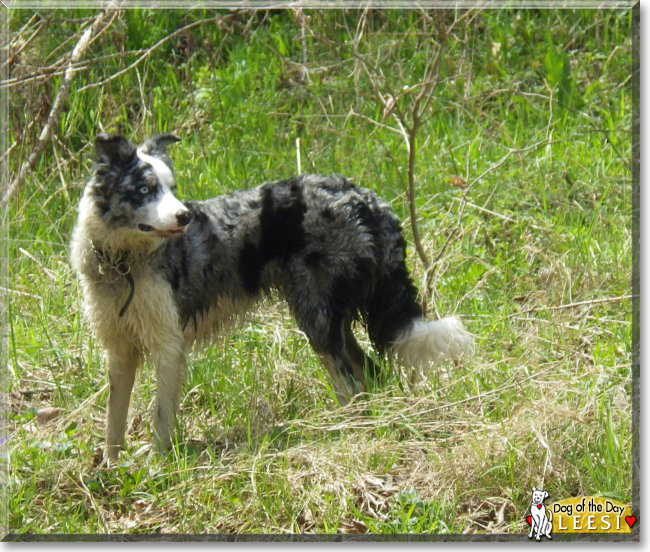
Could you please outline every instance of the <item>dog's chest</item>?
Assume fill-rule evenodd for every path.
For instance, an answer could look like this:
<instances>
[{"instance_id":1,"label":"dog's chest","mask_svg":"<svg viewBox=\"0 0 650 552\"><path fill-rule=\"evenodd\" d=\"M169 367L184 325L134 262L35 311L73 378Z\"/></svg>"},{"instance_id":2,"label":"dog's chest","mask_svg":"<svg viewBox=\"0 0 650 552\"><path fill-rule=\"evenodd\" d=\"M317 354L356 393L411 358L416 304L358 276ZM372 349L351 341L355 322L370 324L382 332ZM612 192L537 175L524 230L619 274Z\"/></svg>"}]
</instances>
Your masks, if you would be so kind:
<instances>
[{"instance_id":1,"label":"dog's chest","mask_svg":"<svg viewBox=\"0 0 650 552\"><path fill-rule=\"evenodd\" d=\"M126 339L140 343L148 348L157 347L161 341L177 338L180 333L178 311L174 302L170 285L161 275L146 269L135 269L129 273L131 284L128 276L100 278L94 281L88 281L88 306L90 318L95 324L99 337L111 339Z\"/></svg>"}]
</instances>

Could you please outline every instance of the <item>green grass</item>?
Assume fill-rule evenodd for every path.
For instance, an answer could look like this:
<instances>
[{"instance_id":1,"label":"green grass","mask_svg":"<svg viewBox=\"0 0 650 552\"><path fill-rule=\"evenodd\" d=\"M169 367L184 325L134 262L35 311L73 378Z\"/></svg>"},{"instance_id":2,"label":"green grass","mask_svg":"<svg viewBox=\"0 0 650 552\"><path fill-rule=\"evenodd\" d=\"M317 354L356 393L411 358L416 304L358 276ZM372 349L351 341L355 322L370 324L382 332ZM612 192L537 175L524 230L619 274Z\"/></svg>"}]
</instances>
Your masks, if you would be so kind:
<instances>
[{"instance_id":1,"label":"green grass","mask_svg":"<svg viewBox=\"0 0 650 552\"><path fill-rule=\"evenodd\" d=\"M385 197L405 223L411 274L422 289L427 275L412 246L406 195L406 150L394 118L387 117L357 59L377 61L384 91L415 85L426 64L427 24L415 11L370 12L355 55L359 11L309 12L304 56L298 19L289 12L230 15L222 27L208 23L165 44L135 69L101 87L79 89L106 78L135 60L134 50L149 47L180 26L211 15L207 12L133 10L123 13L93 46L87 67L78 73L53 141L12 204L9 216L8 358L10 376L8 530L15 533L216 532L523 533L531 486L546 488L553 500L590 493L631 501L631 301L601 299L630 295L631 265L631 14L624 11L487 11L458 24L444 49L434 100L419 133L416 165L418 218L424 249L437 262L425 303L431 315L457 313L477 337L476 356L457 365L441 364L414 383L386 362L386 382L342 409L335 401L326 373L280 301L264 301L245 323L206 349L193 353L181 408L178 443L167 457L152 452L150 416L156 381L148 366L139 373L132 402L126 451L117 470L99 468L107 395L101 350L82 320L80 291L68 261L68 245L80 194L92 163L92 137L102 128L142 140L153 132L174 131L184 139L173 150L181 198L205 198L296 173L296 137L300 138L303 172L341 172ZM13 76L54 61L63 51L54 51L91 11L41 12L49 23L11 68ZM39 129L20 135L58 81L45 85L30 84L11 90L10 134L20 142L9 160L14 171L24 159ZM62 409L56 420L41 424L36 413L45 406ZM18 30L33 13L12 11L10 29ZM305 60L310 79L300 82L295 67ZM452 184L457 177L473 183L467 191Z\"/></svg>"}]
</instances>

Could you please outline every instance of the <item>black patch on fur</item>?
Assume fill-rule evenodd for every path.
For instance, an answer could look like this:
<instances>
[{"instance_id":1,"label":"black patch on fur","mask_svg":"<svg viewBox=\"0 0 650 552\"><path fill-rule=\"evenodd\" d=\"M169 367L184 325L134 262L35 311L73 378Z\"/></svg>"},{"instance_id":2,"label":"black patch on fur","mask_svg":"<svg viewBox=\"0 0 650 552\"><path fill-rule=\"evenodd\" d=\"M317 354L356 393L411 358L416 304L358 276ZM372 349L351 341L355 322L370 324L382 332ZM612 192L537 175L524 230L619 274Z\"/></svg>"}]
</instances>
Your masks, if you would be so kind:
<instances>
[{"instance_id":1,"label":"black patch on fur","mask_svg":"<svg viewBox=\"0 0 650 552\"><path fill-rule=\"evenodd\" d=\"M384 275L377 285L367 305L366 321L369 336L378 352L384 353L400 332L414 320L423 316L423 311L417 300L417 291L408 274L405 264L401 263L389 275Z\"/></svg>"},{"instance_id":2,"label":"black patch on fur","mask_svg":"<svg viewBox=\"0 0 650 552\"><path fill-rule=\"evenodd\" d=\"M335 217L331 209L330 208L326 208L321 212L323 219L327 222L333 222Z\"/></svg>"},{"instance_id":3,"label":"black patch on fur","mask_svg":"<svg viewBox=\"0 0 650 552\"><path fill-rule=\"evenodd\" d=\"M97 135L95 142L95 149L98 162L102 164L113 166L118 166L125 168L132 163L136 155L136 149L123 136L110 136L104 133Z\"/></svg>"},{"instance_id":4,"label":"black patch on fur","mask_svg":"<svg viewBox=\"0 0 650 552\"><path fill-rule=\"evenodd\" d=\"M171 272L170 283L174 292L177 292L179 288L180 282L180 272L177 267L173 267Z\"/></svg>"},{"instance_id":5,"label":"black patch on fur","mask_svg":"<svg viewBox=\"0 0 650 552\"><path fill-rule=\"evenodd\" d=\"M284 264L305 245L305 234L303 223L306 208L301 187L296 179L268 184L262 191L262 207L260 217L260 237L259 244L255 245L250 240L246 242L241 252L238 267L244 288L249 294L257 294L261 288L261 278L264 267L272 260L277 260Z\"/></svg>"},{"instance_id":6,"label":"black patch on fur","mask_svg":"<svg viewBox=\"0 0 650 552\"><path fill-rule=\"evenodd\" d=\"M263 256L259 247L249 241L246 241L240 255L238 268L244 289L249 293L254 294L259 290L261 273L264 266L269 259Z\"/></svg>"},{"instance_id":7,"label":"black patch on fur","mask_svg":"<svg viewBox=\"0 0 650 552\"><path fill-rule=\"evenodd\" d=\"M314 251L306 255L304 260L306 265L310 267L310 268L314 268L318 267L325 257L323 253L318 251Z\"/></svg>"}]
</instances>

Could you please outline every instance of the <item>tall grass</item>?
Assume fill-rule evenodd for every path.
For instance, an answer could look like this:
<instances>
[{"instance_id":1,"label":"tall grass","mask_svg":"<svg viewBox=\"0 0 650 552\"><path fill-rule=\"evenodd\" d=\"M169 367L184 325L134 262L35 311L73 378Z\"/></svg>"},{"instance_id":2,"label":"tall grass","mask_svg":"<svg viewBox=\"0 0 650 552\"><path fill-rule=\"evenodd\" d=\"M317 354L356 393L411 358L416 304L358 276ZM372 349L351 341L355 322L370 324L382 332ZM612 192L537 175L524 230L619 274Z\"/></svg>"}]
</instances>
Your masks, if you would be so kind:
<instances>
[{"instance_id":1,"label":"tall grass","mask_svg":"<svg viewBox=\"0 0 650 552\"><path fill-rule=\"evenodd\" d=\"M444 48L435 96L419 135L416 165L420 233L429 258L437 260L426 305L432 316L457 312L477 338L476 357L458 365L442 364L414 383L386 362L387 383L342 408L336 404L327 375L280 301L266 300L246 323L205 350L193 353L182 405L178 443L167 457L151 451L150 413L156 381L146 366L139 375L132 403L127 448L117 470L98 468L105 422L106 382L101 351L81 319L79 289L68 263L68 244L80 194L92 163L92 137L100 130L123 133L137 141L155 132L174 131L183 139L173 150L181 198L204 198L295 174L298 137L303 172L342 173L386 198L406 223L406 146L393 117L384 114L370 76L386 91L414 85L424 70L431 23L416 11L370 11L357 41L361 11L308 11L303 22L295 11L224 13L221 24L207 23L164 44L135 68L99 87L90 86L110 77L178 27L214 14L210 11L124 11L93 46L93 56L78 75L50 147L11 205L8 321L10 409L9 531L14 533L217 532L524 533L530 486L544 487L554 499L590 493L631 500L631 312L629 296L631 268L631 16L629 11L487 10L458 24ZM46 25L11 67L15 76L56 59L62 43L92 11L40 11ZM17 140L57 87L57 78L12 89L9 131ZM9 160L14 171L26 154L37 128L27 132ZM408 266L421 288L430 278L411 249ZM20 29L34 12L11 11L10 29ZM357 63L360 58L376 63L377 74L369 76ZM51 422L40 422L45 406L61 409ZM458 14L444 12L447 25Z\"/></svg>"}]
</instances>

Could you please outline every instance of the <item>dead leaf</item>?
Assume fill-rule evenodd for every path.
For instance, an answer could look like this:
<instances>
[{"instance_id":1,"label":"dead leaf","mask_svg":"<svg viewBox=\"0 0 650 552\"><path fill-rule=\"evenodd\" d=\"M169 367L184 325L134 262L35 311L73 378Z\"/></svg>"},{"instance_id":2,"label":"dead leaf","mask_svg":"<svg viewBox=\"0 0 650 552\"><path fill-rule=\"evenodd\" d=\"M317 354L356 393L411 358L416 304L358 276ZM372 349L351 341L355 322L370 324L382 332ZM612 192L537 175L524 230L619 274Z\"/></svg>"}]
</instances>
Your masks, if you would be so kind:
<instances>
[{"instance_id":1,"label":"dead leaf","mask_svg":"<svg viewBox=\"0 0 650 552\"><path fill-rule=\"evenodd\" d=\"M382 115L382 119L386 119L392 112L396 102L396 100L392 95L388 94L385 100L384 101L384 109Z\"/></svg>"},{"instance_id":2,"label":"dead leaf","mask_svg":"<svg viewBox=\"0 0 650 552\"><path fill-rule=\"evenodd\" d=\"M133 508L136 514L140 514L144 512L147 508L149 504L148 503L145 499L139 499L135 501L134 501L132 505Z\"/></svg>"},{"instance_id":3,"label":"dead leaf","mask_svg":"<svg viewBox=\"0 0 650 552\"><path fill-rule=\"evenodd\" d=\"M452 176L450 180L450 184L454 187L459 188L466 188L467 186L467 182L463 178L456 176Z\"/></svg>"},{"instance_id":4,"label":"dead leaf","mask_svg":"<svg viewBox=\"0 0 650 552\"><path fill-rule=\"evenodd\" d=\"M358 520L354 519L349 521L345 521L341 524L340 529L342 533L349 533L356 534L367 533L368 529L366 525L362 522Z\"/></svg>"},{"instance_id":5,"label":"dead leaf","mask_svg":"<svg viewBox=\"0 0 650 552\"><path fill-rule=\"evenodd\" d=\"M301 529L303 532L308 531L314 527L314 519L313 514L311 510L308 505L305 505L302 510L297 520Z\"/></svg>"}]
</instances>

